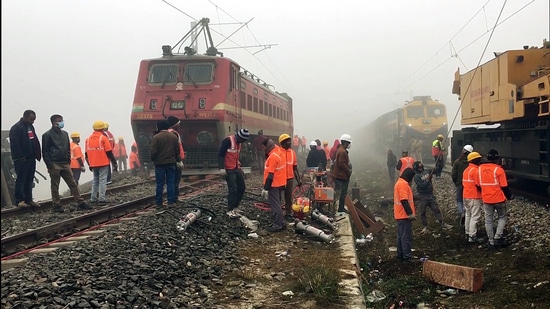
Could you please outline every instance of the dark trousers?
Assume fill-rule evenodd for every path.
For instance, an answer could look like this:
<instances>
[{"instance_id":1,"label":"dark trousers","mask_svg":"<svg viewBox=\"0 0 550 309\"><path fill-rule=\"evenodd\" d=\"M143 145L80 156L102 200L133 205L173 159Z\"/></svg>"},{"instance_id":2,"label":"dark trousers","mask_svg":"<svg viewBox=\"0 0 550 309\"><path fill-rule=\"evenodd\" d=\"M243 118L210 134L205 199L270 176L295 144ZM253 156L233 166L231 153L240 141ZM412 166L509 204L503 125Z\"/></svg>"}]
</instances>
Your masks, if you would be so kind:
<instances>
[{"instance_id":1,"label":"dark trousers","mask_svg":"<svg viewBox=\"0 0 550 309\"><path fill-rule=\"evenodd\" d=\"M397 220L397 228L398 232L397 237L397 258L402 259L408 259L412 258L412 220L404 219Z\"/></svg>"},{"instance_id":2,"label":"dark trousers","mask_svg":"<svg viewBox=\"0 0 550 309\"><path fill-rule=\"evenodd\" d=\"M389 165L388 170L388 172L391 183L394 184L395 182L395 177L396 171L395 166L391 166L391 168Z\"/></svg>"},{"instance_id":3,"label":"dark trousers","mask_svg":"<svg viewBox=\"0 0 550 309\"><path fill-rule=\"evenodd\" d=\"M263 175L265 166L265 151L261 150L256 150L256 156L259 170L261 174L262 175Z\"/></svg>"},{"instance_id":4,"label":"dark trousers","mask_svg":"<svg viewBox=\"0 0 550 309\"><path fill-rule=\"evenodd\" d=\"M15 184L15 205L22 201L29 203L33 201L32 191L33 187L34 176L36 169L36 161L33 157L33 159L23 159L17 160L13 162L15 171L17 176Z\"/></svg>"},{"instance_id":5,"label":"dark trousers","mask_svg":"<svg viewBox=\"0 0 550 309\"><path fill-rule=\"evenodd\" d=\"M292 200L293 182L293 178L289 178L291 179L287 179L287 183L284 189L285 209L287 213L287 214L291 214L292 208L292 204L293 204Z\"/></svg>"},{"instance_id":6,"label":"dark trousers","mask_svg":"<svg viewBox=\"0 0 550 309\"><path fill-rule=\"evenodd\" d=\"M81 174L82 173L80 168L71 168L72 174L73 172L73 177L77 185L79 184L79 181Z\"/></svg>"},{"instance_id":7,"label":"dark trousers","mask_svg":"<svg viewBox=\"0 0 550 309\"><path fill-rule=\"evenodd\" d=\"M72 195L77 203L80 203L84 201L83 198L81 198L77 183L76 183L69 163L53 163L51 168L48 170L50 175L51 185L51 193L53 204L59 205L60 203L59 186L61 178L62 178L68 186Z\"/></svg>"},{"instance_id":8,"label":"dark trousers","mask_svg":"<svg viewBox=\"0 0 550 309\"><path fill-rule=\"evenodd\" d=\"M174 189L176 200L178 199L179 193L179 187L182 177L181 171L180 170L176 168L175 170L174 179Z\"/></svg>"},{"instance_id":9,"label":"dark trousers","mask_svg":"<svg viewBox=\"0 0 550 309\"><path fill-rule=\"evenodd\" d=\"M336 189L338 196L339 194L339 202L338 211L342 212L345 211L345 201L348 191L349 184L349 180L345 180L336 178L335 181L335 191Z\"/></svg>"},{"instance_id":10,"label":"dark trousers","mask_svg":"<svg viewBox=\"0 0 550 309\"><path fill-rule=\"evenodd\" d=\"M280 201L280 194L282 190L282 188L271 188L269 191L268 197L268 201L273 215L273 226L276 228L281 228L286 225L286 223L283 218L283 214Z\"/></svg>"},{"instance_id":11,"label":"dark trousers","mask_svg":"<svg viewBox=\"0 0 550 309\"><path fill-rule=\"evenodd\" d=\"M107 182L111 182L112 180L112 168L110 164L109 167L107 177Z\"/></svg>"},{"instance_id":12,"label":"dark trousers","mask_svg":"<svg viewBox=\"0 0 550 309\"><path fill-rule=\"evenodd\" d=\"M426 213L428 208L430 208L434 214L435 217L438 222L441 223L443 222L442 214L439 207L434 195L432 194L420 194L415 196L416 198L414 202L418 210L418 213L420 213L420 217L423 227L427 227L428 225Z\"/></svg>"},{"instance_id":13,"label":"dark trousers","mask_svg":"<svg viewBox=\"0 0 550 309\"><path fill-rule=\"evenodd\" d=\"M228 210L230 211L238 207L243 197L246 187L244 178L244 174L241 169L235 169L233 170L227 170L226 180L228 187L228 193L227 197L228 201Z\"/></svg>"},{"instance_id":14,"label":"dark trousers","mask_svg":"<svg viewBox=\"0 0 550 309\"><path fill-rule=\"evenodd\" d=\"M434 156L435 166L434 170L434 174L436 177L440 177L444 166L444 159L441 155L439 156Z\"/></svg>"},{"instance_id":15,"label":"dark trousers","mask_svg":"<svg viewBox=\"0 0 550 309\"><path fill-rule=\"evenodd\" d=\"M167 200L168 204L172 204L176 202L176 197L174 191L174 182L175 168L175 164L169 164L165 165L155 165L156 190L156 197L155 202L157 206L161 206L163 201L163 195L164 185L166 182Z\"/></svg>"}]
</instances>

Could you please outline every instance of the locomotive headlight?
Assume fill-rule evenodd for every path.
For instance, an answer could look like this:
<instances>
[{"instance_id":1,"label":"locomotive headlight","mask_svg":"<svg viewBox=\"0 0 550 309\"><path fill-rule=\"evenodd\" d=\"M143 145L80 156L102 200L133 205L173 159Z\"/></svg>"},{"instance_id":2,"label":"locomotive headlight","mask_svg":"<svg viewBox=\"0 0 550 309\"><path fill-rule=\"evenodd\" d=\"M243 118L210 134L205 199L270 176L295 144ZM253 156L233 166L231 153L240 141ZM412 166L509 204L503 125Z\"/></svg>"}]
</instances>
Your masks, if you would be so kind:
<instances>
[{"instance_id":1,"label":"locomotive headlight","mask_svg":"<svg viewBox=\"0 0 550 309\"><path fill-rule=\"evenodd\" d=\"M199 98L199 109L205 109L206 105L206 98Z\"/></svg>"},{"instance_id":2,"label":"locomotive headlight","mask_svg":"<svg viewBox=\"0 0 550 309\"><path fill-rule=\"evenodd\" d=\"M409 127L412 127L412 124L408 124Z\"/></svg>"},{"instance_id":3,"label":"locomotive headlight","mask_svg":"<svg viewBox=\"0 0 550 309\"><path fill-rule=\"evenodd\" d=\"M185 106L185 101L171 101L170 105L170 109L175 110L183 110Z\"/></svg>"}]
</instances>

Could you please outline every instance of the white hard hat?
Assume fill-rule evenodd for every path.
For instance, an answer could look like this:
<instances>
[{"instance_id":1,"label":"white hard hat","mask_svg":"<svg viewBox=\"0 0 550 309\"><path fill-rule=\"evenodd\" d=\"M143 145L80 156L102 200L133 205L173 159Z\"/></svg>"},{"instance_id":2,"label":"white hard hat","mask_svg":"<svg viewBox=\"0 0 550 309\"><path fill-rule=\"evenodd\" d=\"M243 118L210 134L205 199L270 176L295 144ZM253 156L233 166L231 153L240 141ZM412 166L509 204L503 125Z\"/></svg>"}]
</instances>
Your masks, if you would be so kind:
<instances>
[{"instance_id":1,"label":"white hard hat","mask_svg":"<svg viewBox=\"0 0 550 309\"><path fill-rule=\"evenodd\" d=\"M346 141L350 143L352 142L351 136L348 134L343 134L340 138L340 142Z\"/></svg>"},{"instance_id":2,"label":"white hard hat","mask_svg":"<svg viewBox=\"0 0 550 309\"><path fill-rule=\"evenodd\" d=\"M310 142L310 146L317 146L317 143L315 141L311 141L313 142Z\"/></svg>"},{"instance_id":3,"label":"white hard hat","mask_svg":"<svg viewBox=\"0 0 550 309\"><path fill-rule=\"evenodd\" d=\"M473 152L473 146L471 145L466 145L463 147L463 151L470 153Z\"/></svg>"}]
</instances>

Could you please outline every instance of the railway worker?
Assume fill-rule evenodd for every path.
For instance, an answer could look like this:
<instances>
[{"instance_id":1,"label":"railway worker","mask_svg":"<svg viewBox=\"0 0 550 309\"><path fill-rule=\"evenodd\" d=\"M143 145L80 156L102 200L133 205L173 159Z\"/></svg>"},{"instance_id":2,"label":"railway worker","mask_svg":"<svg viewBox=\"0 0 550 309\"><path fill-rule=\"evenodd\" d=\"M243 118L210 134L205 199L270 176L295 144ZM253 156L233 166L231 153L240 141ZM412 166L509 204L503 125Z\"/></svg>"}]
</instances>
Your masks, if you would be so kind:
<instances>
[{"instance_id":1,"label":"railway worker","mask_svg":"<svg viewBox=\"0 0 550 309\"><path fill-rule=\"evenodd\" d=\"M15 205L19 207L37 207L41 206L37 202L33 201L33 195L32 190L33 188L34 176L36 169L36 160L40 161L42 156L40 143L35 131L33 124L36 119L36 113L32 110L25 110L21 119L10 128L9 134L10 148L10 152L14 167L17 176L15 183Z\"/></svg>"},{"instance_id":2,"label":"railway worker","mask_svg":"<svg viewBox=\"0 0 550 309\"><path fill-rule=\"evenodd\" d=\"M462 176L464 171L469 165L467 157L473 150L473 145L465 145L462 150L460 156L454 161L452 165L451 178L455 185L456 189L457 215L460 226L464 226L465 222L465 216L463 204L463 191Z\"/></svg>"},{"instance_id":3,"label":"railway worker","mask_svg":"<svg viewBox=\"0 0 550 309\"><path fill-rule=\"evenodd\" d=\"M416 219L416 212L411 188L409 184L412 180L415 173L411 168L406 168L400 176L394 186L394 217L397 222L397 258L404 262L411 262L412 256L412 221Z\"/></svg>"},{"instance_id":4,"label":"railway worker","mask_svg":"<svg viewBox=\"0 0 550 309\"><path fill-rule=\"evenodd\" d=\"M180 155L180 151L178 139L175 134L169 132L170 125L168 120L162 120L157 123L158 133L151 138L150 151L150 155L151 159L155 165L156 193L155 203L157 208L161 208L163 204L163 196L164 186L166 183L167 201L167 207L172 208L176 206L177 198L175 194L175 187L174 183L176 171L176 166L177 162L181 162Z\"/></svg>"},{"instance_id":5,"label":"railway worker","mask_svg":"<svg viewBox=\"0 0 550 309\"><path fill-rule=\"evenodd\" d=\"M397 164L397 159L395 155L390 148L389 150L388 148L387 157L387 166L390 180L392 185L394 184L396 180L395 178L396 168L395 168Z\"/></svg>"},{"instance_id":6,"label":"railway worker","mask_svg":"<svg viewBox=\"0 0 550 309\"><path fill-rule=\"evenodd\" d=\"M81 173L85 173L86 169L84 163L84 156L81 147L79 146L80 138L81 137L79 132L72 132L70 136L72 140L70 144L70 150L71 160L70 165L73 176L76 183L78 186Z\"/></svg>"},{"instance_id":7,"label":"railway worker","mask_svg":"<svg viewBox=\"0 0 550 309\"><path fill-rule=\"evenodd\" d=\"M339 198L339 202L337 212L345 212L345 201L347 194L350 179L352 172L351 165L348 152L351 145L352 140L350 134L343 134L340 139L340 145L336 153L332 174L335 181L335 188L336 194Z\"/></svg>"},{"instance_id":8,"label":"railway worker","mask_svg":"<svg viewBox=\"0 0 550 309\"><path fill-rule=\"evenodd\" d=\"M307 140L305 136L302 136L301 141L301 152L303 153L307 153L306 147L307 143Z\"/></svg>"},{"instance_id":9,"label":"railway worker","mask_svg":"<svg viewBox=\"0 0 550 309\"><path fill-rule=\"evenodd\" d=\"M301 141L298 135L294 135L293 139L292 140L292 147L295 152L295 153L299 153L300 149Z\"/></svg>"},{"instance_id":10,"label":"railway worker","mask_svg":"<svg viewBox=\"0 0 550 309\"><path fill-rule=\"evenodd\" d=\"M487 250L491 250L495 249L495 245L505 245L505 240L503 234L507 219L506 200L512 200L513 196L508 186L505 171L497 162L500 158L498 151L491 148L486 156L488 162L479 164L479 184L481 188L481 193L483 204L483 209L485 213L485 227L488 238ZM496 232L494 230L493 223L495 209L498 216Z\"/></svg>"},{"instance_id":11,"label":"railway worker","mask_svg":"<svg viewBox=\"0 0 550 309\"><path fill-rule=\"evenodd\" d=\"M267 228L267 231L273 233L283 231L286 227L287 224L284 219L283 212L281 207L280 194L285 188L287 183L286 160L285 150L276 146L274 142L270 139L266 139L263 143L267 157L265 165L263 181L263 189L261 195L263 198L267 198L273 215L273 221L271 226Z\"/></svg>"},{"instance_id":12,"label":"railway worker","mask_svg":"<svg viewBox=\"0 0 550 309\"><path fill-rule=\"evenodd\" d=\"M60 204L59 186L61 177L69 188L78 208L83 209L88 209L91 207L86 204L80 193L79 189L71 170L71 151L68 132L62 130L64 126L64 121L61 115L55 114L50 117L50 121L52 125L51 129L45 132L42 136L42 155L50 175L51 185L51 192L54 212L65 212Z\"/></svg>"},{"instance_id":13,"label":"railway worker","mask_svg":"<svg viewBox=\"0 0 550 309\"><path fill-rule=\"evenodd\" d=\"M109 124L106 122L104 122L104 132L103 130L104 135L108 138L108 142L110 143L111 147L111 149L114 149L115 143L114 136L109 130ZM108 185L112 183L112 172L111 168L109 168L107 178L107 185ZM116 168L115 170L113 165L113 169L116 173Z\"/></svg>"},{"instance_id":14,"label":"railway worker","mask_svg":"<svg viewBox=\"0 0 550 309\"><path fill-rule=\"evenodd\" d=\"M452 225L445 223L440 209L433 192L432 175L434 174L425 172L423 163L417 160L413 165L413 169L415 173L413 178L415 190L417 194L416 196L417 202L416 202L421 221L423 228L421 233L429 233L426 213L427 208L430 208L441 227L442 228L447 230L452 229Z\"/></svg>"},{"instance_id":15,"label":"railway worker","mask_svg":"<svg viewBox=\"0 0 550 309\"><path fill-rule=\"evenodd\" d=\"M129 159L129 167L131 171L131 175L133 176L137 176L137 174L141 167L140 160L139 162L137 147L133 145L131 147L131 151Z\"/></svg>"},{"instance_id":16,"label":"railway worker","mask_svg":"<svg viewBox=\"0 0 550 309\"><path fill-rule=\"evenodd\" d=\"M327 160L327 164L329 162L330 158L330 149L328 145L328 141L323 141L322 146L324 148L322 148L325 153L325 156Z\"/></svg>"},{"instance_id":17,"label":"railway worker","mask_svg":"<svg viewBox=\"0 0 550 309\"><path fill-rule=\"evenodd\" d=\"M266 158L266 152L264 151L264 147L262 143L263 141L267 139L265 135L263 135L263 130L259 130L257 135L253 141L253 147L255 148L257 164L258 164L258 168L261 174L263 175L265 162Z\"/></svg>"},{"instance_id":18,"label":"railway worker","mask_svg":"<svg viewBox=\"0 0 550 309\"><path fill-rule=\"evenodd\" d=\"M218 153L218 165L221 177L222 177L226 180L228 187L228 193L227 197L228 203L228 211L225 213L231 218L236 218L240 217L238 208L246 189L244 176L239 159L241 144L249 140L249 133L247 129L240 129L234 134L227 137L221 142Z\"/></svg>"},{"instance_id":19,"label":"railway worker","mask_svg":"<svg viewBox=\"0 0 550 309\"><path fill-rule=\"evenodd\" d=\"M422 150L423 144L422 140L414 136L411 141L410 143L410 147L412 155L413 158L417 161L421 161L423 160L422 155Z\"/></svg>"},{"instance_id":20,"label":"railway worker","mask_svg":"<svg viewBox=\"0 0 550 309\"><path fill-rule=\"evenodd\" d=\"M294 188L293 183L294 179L296 179L298 186L302 185L298 168L297 155L295 151L291 147L291 139L290 135L286 134L281 134L278 139L280 145L285 154L284 159L285 157L286 168L285 166L286 174L286 183L284 191L285 203L285 209L286 215L292 214L292 193Z\"/></svg>"},{"instance_id":21,"label":"railway worker","mask_svg":"<svg viewBox=\"0 0 550 309\"><path fill-rule=\"evenodd\" d=\"M397 163L395 167L399 172L399 175L401 175L406 168L413 168L413 165L415 161L414 158L410 157L408 154L408 150L402 150L402 156Z\"/></svg>"},{"instance_id":22,"label":"railway worker","mask_svg":"<svg viewBox=\"0 0 550 309\"><path fill-rule=\"evenodd\" d=\"M306 162L306 166L310 169L319 169L317 170L322 171L326 170L326 166L327 162L326 157L324 150L317 148L319 147L315 141L310 142L310 150L307 157Z\"/></svg>"},{"instance_id":23,"label":"railway worker","mask_svg":"<svg viewBox=\"0 0 550 309\"><path fill-rule=\"evenodd\" d=\"M90 202L93 204L97 203L99 206L103 206L107 205L106 195L106 191L108 171L111 167L110 163L117 169L117 162L112 152L112 148L110 143L104 132L105 125L103 121L95 121L93 124L93 128L94 132L85 140L85 158L88 164L90 170L93 174L93 178Z\"/></svg>"},{"instance_id":24,"label":"railway worker","mask_svg":"<svg viewBox=\"0 0 550 309\"><path fill-rule=\"evenodd\" d=\"M168 132L172 133L176 136L178 141L180 161L176 163L176 168L174 176L174 191L177 200L179 196L179 188L182 177L182 172L184 168L183 160L185 159L185 153L182 140L178 130L181 124L180 119L174 116L168 116L167 120L170 126Z\"/></svg>"},{"instance_id":25,"label":"railway worker","mask_svg":"<svg viewBox=\"0 0 550 309\"><path fill-rule=\"evenodd\" d=\"M118 143L115 143L113 149L113 153L117 161L117 164L121 169L122 170L126 171L128 169L127 166L127 162L128 156L123 136L118 138Z\"/></svg>"},{"instance_id":26,"label":"railway worker","mask_svg":"<svg viewBox=\"0 0 550 309\"><path fill-rule=\"evenodd\" d=\"M333 162L335 159L336 153L340 145L340 141L339 139L335 139L329 153L330 158Z\"/></svg>"},{"instance_id":27,"label":"railway worker","mask_svg":"<svg viewBox=\"0 0 550 309\"><path fill-rule=\"evenodd\" d=\"M481 216L481 210L483 204L481 194L481 189L479 185L479 167L482 157L478 152L471 152L467 157L468 165L464 171L462 176L464 208L465 216L465 233L469 243L478 243L477 232L477 223Z\"/></svg>"},{"instance_id":28,"label":"railway worker","mask_svg":"<svg viewBox=\"0 0 550 309\"><path fill-rule=\"evenodd\" d=\"M442 143L445 137L441 134L439 134L432 144L432 155L434 159L435 165L434 173L437 179L441 177L441 173L443 169L445 161L445 150Z\"/></svg>"}]
</instances>

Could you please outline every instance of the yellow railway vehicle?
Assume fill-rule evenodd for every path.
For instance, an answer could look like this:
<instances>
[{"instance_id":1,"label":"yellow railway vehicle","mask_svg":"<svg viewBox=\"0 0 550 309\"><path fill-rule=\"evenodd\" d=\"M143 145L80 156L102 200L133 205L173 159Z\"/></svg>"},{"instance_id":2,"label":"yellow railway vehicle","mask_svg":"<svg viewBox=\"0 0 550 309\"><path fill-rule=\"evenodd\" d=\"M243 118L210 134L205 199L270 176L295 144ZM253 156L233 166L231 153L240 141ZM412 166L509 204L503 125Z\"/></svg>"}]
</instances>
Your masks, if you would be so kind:
<instances>
[{"instance_id":1,"label":"yellow railway vehicle","mask_svg":"<svg viewBox=\"0 0 550 309\"><path fill-rule=\"evenodd\" d=\"M456 71L453 87L453 93L458 95L461 102L461 125L494 125L490 128L468 127L458 131L453 131L452 147L453 151L452 155L453 159L457 157L463 144L472 144L475 150L484 155L492 148L496 149L501 157L501 163L506 170L508 176L525 183L539 192L543 190L550 193L549 187L550 179L549 169L550 159L550 131L549 127L550 113L549 103L550 91L550 42L544 40L542 48L525 46L521 49L509 50L502 53L495 53L495 58L464 74Z\"/></svg>"}]
</instances>

